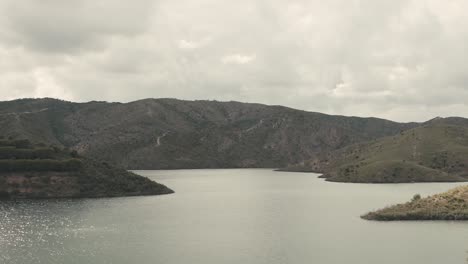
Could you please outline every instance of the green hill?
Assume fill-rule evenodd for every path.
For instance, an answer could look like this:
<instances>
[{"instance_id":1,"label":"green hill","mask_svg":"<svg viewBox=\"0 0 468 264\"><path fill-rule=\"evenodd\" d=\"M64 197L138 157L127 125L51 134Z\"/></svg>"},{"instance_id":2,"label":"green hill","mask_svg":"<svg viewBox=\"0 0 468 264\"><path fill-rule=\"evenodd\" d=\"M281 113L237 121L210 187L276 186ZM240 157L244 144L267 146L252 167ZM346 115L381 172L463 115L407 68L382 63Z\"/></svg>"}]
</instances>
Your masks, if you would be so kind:
<instances>
[{"instance_id":1,"label":"green hill","mask_svg":"<svg viewBox=\"0 0 468 264\"><path fill-rule=\"evenodd\" d=\"M362 218L370 220L386 221L401 220L468 220L468 186L462 186L444 193L435 195L425 198L420 199L419 195L415 195L412 201L402 204L391 206L362 216Z\"/></svg>"},{"instance_id":2,"label":"green hill","mask_svg":"<svg viewBox=\"0 0 468 264\"><path fill-rule=\"evenodd\" d=\"M165 194L173 192L169 188L148 179L120 169L79 156L75 151L68 151L55 147L33 144L27 140L0 139L0 198L54 198L77 197L102 197L148 195Z\"/></svg>"},{"instance_id":3,"label":"green hill","mask_svg":"<svg viewBox=\"0 0 468 264\"><path fill-rule=\"evenodd\" d=\"M324 172L323 177L329 181L346 182L371 183L429 182L451 182L468 180L468 128L464 126L452 125L441 122L431 122L422 126L401 132L397 135L359 144L352 145L331 153L320 161L310 161L300 166L292 167L291 170L307 170Z\"/></svg>"}]
</instances>

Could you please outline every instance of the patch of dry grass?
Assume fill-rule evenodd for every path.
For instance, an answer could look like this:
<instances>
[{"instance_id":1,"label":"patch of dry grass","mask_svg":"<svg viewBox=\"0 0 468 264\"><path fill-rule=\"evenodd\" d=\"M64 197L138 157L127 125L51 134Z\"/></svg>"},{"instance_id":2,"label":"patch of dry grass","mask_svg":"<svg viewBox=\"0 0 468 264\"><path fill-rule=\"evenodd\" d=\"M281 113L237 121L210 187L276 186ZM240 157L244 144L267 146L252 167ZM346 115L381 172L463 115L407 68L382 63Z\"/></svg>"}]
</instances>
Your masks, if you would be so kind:
<instances>
[{"instance_id":1,"label":"patch of dry grass","mask_svg":"<svg viewBox=\"0 0 468 264\"><path fill-rule=\"evenodd\" d=\"M447 192L419 199L414 199L409 202L392 206L366 214L360 217L369 220L387 221L402 220L468 220L468 186L462 186L453 189Z\"/></svg>"}]
</instances>

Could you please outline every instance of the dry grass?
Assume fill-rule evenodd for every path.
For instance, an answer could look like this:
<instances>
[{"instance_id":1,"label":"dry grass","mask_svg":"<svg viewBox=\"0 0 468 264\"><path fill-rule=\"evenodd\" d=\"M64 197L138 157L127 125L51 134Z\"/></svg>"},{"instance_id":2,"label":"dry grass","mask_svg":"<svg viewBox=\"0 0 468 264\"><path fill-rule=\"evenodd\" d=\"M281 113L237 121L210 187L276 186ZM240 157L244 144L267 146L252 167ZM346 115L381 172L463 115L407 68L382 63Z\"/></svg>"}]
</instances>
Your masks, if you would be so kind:
<instances>
[{"instance_id":1,"label":"dry grass","mask_svg":"<svg viewBox=\"0 0 468 264\"><path fill-rule=\"evenodd\" d=\"M386 221L401 220L468 220L468 186L461 186L444 193L435 195L420 199L414 199L409 202L388 207L362 216L362 218L370 220Z\"/></svg>"},{"instance_id":2,"label":"dry grass","mask_svg":"<svg viewBox=\"0 0 468 264\"><path fill-rule=\"evenodd\" d=\"M383 138L378 140L350 146L333 153L330 158L331 162L325 170L325 176L329 181L350 182L392 183L407 182L459 182L468 181L468 127L439 124L432 124L405 131L395 136Z\"/></svg>"}]
</instances>

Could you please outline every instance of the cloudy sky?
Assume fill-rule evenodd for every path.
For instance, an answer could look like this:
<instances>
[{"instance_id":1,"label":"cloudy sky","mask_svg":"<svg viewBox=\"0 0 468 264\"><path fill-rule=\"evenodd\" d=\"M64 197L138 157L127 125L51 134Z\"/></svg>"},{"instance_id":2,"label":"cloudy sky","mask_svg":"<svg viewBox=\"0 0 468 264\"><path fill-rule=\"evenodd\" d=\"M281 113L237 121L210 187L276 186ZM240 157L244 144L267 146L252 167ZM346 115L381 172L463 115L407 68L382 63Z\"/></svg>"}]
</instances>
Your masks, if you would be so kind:
<instances>
[{"instance_id":1,"label":"cloudy sky","mask_svg":"<svg viewBox=\"0 0 468 264\"><path fill-rule=\"evenodd\" d=\"M284 105L296 108L333 114L376 116L401 121L421 121L437 116L468 116L468 2L464 0L238 0L140 0L126 1L104 0L0 0L0 101L26 97L53 97L75 101L104 100L125 102L145 98L170 97L184 99L199 99L232 100Z\"/></svg>"}]
</instances>

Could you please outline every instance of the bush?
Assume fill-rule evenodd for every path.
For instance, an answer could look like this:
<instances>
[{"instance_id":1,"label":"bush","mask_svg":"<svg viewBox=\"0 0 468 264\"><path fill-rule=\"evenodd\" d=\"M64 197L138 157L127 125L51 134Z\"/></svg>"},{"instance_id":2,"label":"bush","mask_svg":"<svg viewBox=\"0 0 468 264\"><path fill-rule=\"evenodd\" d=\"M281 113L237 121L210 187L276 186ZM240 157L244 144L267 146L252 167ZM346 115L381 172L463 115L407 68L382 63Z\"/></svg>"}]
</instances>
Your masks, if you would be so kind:
<instances>
[{"instance_id":1,"label":"bush","mask_svg":"<svg viewBox=\"0 0 468 264\"><path fill-rule=\"evenodd\" d=\"M10 194L6 191L0 191L0 200L3 199L8 199L10 198Z\"/></svg>"},{"instance_id":2,"label":"bush","mask_svg":"<svg viewBox=\"0 0 468 264\"><path fill-rule=\"evenodd\" d=\"M16 140L14 141L16 148L31 148L32 145L30 141L26 139L21 139L23 140Z\"/></svg>"},{"instance_id":3,"label":"bush","mask_svg":"<svg viewBox=\"0 0 468 264\"><path fill-rule=\"evenodd\" d=\"M0 140L0 146L14 147L19 148L31 148L32 146L31 142L28 140L27 139L13 140L11 138L8 140Z\"/></svg>"},{"instance_id":4,"label":"bush","mask_svg":"<svg viewBox=\"0 0 468 264\"><path fill-rule=\"evenodd\" d=\"M49 159L53 157L54 155L54 150L50 148L27 149L20 149L13 147L9 146L11 147L0 147L0 159Z\"/></svg>"},{"instance_id":5,"label":"bush","mask_svg":"<svg viewBox=\"0 0 468 264\"><path fill-rule=\"evenodd\" d=\"M0 160L0 171L12 172L13 171L76 171L80 169L82 165L81 161L77 159L59 160L44 159L42 160L28 160L21 159L17 160Z\"/></svg>"},{"instance_id":6,"label":"bush","mask_svg":"<svg viewBox=\"0 0 468 264\"><path fill-rule=\"evenodd\" d=\"M70 153L70 155L74 158L78 158L79 156L78 152L76 150L72 150Z\"/></svg>"},{"instance_id":7,"label":"bush","mask_svg":"<svg viewBox=\"0 0 468 264\"><path fill-rule=\"evenodd\" d=\"M415 194L412 199L412 203L413 202L417 201L421 199L421 195L419 194Z\"/></svg>"},{"instance_id":8,"label":"bush","mask_svg":"<svg viewBox=\"0 0 468 264\"><path fill-rule=\"evenodd\" d=\"M3 146L14 147L15 145L13 141L14 140L0 140L0 146Z\"/></svg>"}]
</instances>

